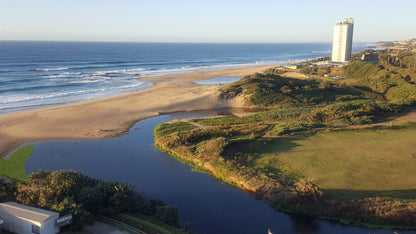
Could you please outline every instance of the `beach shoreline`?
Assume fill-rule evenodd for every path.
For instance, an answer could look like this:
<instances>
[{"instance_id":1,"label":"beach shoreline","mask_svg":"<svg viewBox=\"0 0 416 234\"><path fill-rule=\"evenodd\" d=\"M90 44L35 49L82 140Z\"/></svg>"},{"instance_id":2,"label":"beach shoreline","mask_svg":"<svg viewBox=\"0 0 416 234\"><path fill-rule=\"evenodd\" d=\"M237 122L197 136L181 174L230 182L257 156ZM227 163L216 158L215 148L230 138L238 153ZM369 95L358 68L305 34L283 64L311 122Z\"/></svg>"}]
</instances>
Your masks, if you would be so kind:
<instances>
[{"instance_id":1,"label":"beach shoreline","mask_svg":"<svg viewBox=\"0 0 416 234\"><path fill-rule=\"evenodd\" d=\"M192 81L205 80L217 77L232 76L242 76L262 71L275 65L261 65L259 66L252 66L212 70L197 71L142 78L139 80L154 82L153 87L141 91L93 100L19 112L10 114L0 115L0 159L4 157L17 148L25 143L42 140L65 139L98 139L114 137L125 134L131 125L140 120L158 115L182 111L193 111L239 107L243 107L243 103L235 100L225 100L218 97L218 90L224 85L199 85Z\"/></svg>"}]
</instances>

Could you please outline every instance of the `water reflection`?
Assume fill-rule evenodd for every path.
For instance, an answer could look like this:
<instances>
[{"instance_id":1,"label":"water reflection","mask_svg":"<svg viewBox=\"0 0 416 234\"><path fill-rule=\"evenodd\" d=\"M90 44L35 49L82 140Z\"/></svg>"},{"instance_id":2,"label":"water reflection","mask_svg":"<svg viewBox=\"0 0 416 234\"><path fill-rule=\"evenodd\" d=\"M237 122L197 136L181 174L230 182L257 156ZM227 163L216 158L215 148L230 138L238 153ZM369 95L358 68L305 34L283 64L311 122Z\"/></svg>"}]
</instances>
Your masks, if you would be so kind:
<instances>
[{"instance_id":1,"label":"water reflection","mask_svg":"<svg viewBox=\"0 0 416 234\"><path fill-rule=\"evenodd\" d=\"M319 226L318 222L314 218L307 216L299 214L289 214L290 217L293 225L294 230L298 233L319 233Z\"/></svg>"},{"instance_id":2,"label":"water reflection","mask_svg":"<svg viewBox=\"0 0 416 234\"><path fill-rule=\"evenodd\" d=\"M218 77L207 80L198 81L194 81L194 83L199 84L207 85L218 84L225 84L232 83L241 79L243 77L241 76L229 76L225 77Z\"/></svg>"}]
</instances>

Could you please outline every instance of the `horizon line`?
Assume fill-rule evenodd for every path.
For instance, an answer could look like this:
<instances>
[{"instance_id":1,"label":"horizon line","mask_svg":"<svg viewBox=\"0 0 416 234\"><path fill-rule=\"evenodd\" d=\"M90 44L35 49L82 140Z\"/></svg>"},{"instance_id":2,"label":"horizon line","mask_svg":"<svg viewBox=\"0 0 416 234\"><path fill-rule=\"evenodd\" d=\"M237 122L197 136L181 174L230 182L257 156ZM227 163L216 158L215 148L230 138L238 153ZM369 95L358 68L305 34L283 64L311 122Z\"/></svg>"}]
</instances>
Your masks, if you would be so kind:
<instances>
[{"instance_id":1,"label":"horizon line","mask_svg":"<svg viewBox=\"0 0 416 234\"><path fill-rule=\"evenodd\" d=\"M318 42L286 42L288 41L280 42L205 42L185 41L181 42L175 41L170 42L168 41L107 41L85 40L12 40L6 40L0 39L0 42L54 42L75 42L96 43L158 43L163 44L161 43L172 44L182 44L180 43L187 44L276 44L280 43L291 44L312 43L332 43L332 41ZM367 41L358 41L354 43L374 43L383 42L381 41L373 42Z\"/></svg>"}]
</instances>

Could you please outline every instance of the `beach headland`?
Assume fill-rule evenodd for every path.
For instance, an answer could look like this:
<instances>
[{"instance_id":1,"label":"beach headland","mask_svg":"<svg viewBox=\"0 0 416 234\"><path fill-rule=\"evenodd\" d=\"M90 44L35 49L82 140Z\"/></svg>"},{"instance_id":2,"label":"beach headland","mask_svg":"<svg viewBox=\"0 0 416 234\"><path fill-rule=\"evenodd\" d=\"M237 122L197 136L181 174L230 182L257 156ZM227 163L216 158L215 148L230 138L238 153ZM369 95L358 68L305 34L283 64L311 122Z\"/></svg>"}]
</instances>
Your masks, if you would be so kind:
<instances>
[{"instance_id":1,"label":"beach headland","mask_svg":"<svg viewBox=\"0 0 416 234\"><path fill-rule=\"evenodd\" d=\"M128 94L47 108L20 112L0 116L0 158L3 158L22 144L33 141L56 139L95 139L119 136L125 133L132 124L142 119L158 115L162 113L168 113L182 111L191 111L215 109L233 107L241 107L241 103L227 101L218 97L217 92L221 85L199 85L192 82L196 80L205 80L217 77L228 76L242 76L262 71L275 65L263 65L224 69L172 74L161 76L140 78L141 80L154 82L153 88Z\"/></svg>"}]
</instances>

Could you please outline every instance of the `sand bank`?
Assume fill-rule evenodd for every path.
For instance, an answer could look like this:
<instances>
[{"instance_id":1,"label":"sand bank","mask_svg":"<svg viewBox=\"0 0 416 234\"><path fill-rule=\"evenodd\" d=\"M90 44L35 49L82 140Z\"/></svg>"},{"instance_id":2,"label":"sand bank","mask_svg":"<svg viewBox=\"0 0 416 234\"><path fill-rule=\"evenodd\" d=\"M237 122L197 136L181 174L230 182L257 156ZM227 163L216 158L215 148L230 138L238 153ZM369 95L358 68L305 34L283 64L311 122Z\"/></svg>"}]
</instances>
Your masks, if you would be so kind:
<instances>
[{"instance_id":1,"label":"sand bank","mask_svg":"<svg viewBox=\"0 0 416 234\"><path fill-rule=\"evenodd\" d=\"M216 85L202 85L194 84L192 80L203 80L223 76L242 76L261 71L271 66L256 66L226 69L207 71L199 71L154 77L140 78L142 80L155 82L154 86L148 90L112 97L42 109L27 111L0 116L0 158L4 157L10 152L22 144L31 141L54 139L86 139L114 137L125 133L134 122L163 113L214 109L232 107L241 107L241 103L233 101L228 101L218 98L218 89L224 86Z\"/></svg>"}]
</instances>

